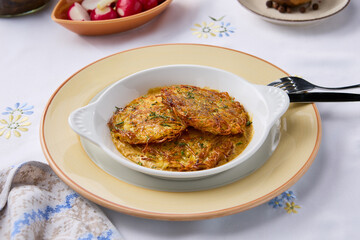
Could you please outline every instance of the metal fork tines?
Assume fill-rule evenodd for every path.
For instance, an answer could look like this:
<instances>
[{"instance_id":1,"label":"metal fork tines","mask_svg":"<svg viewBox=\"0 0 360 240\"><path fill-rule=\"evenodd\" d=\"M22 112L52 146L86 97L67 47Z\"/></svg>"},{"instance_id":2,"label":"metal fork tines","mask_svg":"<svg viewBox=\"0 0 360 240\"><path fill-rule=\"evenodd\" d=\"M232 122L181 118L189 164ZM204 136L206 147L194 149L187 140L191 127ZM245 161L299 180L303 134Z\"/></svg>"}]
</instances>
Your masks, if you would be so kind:
<instances>
[{"instance_id":1,"label":"metal fork tines","mask_svg":"<svg viewBox=\"0 0 360 240\"><path fill-rule=\"evenodd\" d=\"M291 76L281 78L280 79L269 84L267 85L277 87L282 89L288 93L300 93L304 92L309 91L316 88L317 89L337 90L341 90L360 87L360 84L353 85L349 86L332 88L328 87L324 87L313 84L299 77Z\"/></svg>"}]
</instances>

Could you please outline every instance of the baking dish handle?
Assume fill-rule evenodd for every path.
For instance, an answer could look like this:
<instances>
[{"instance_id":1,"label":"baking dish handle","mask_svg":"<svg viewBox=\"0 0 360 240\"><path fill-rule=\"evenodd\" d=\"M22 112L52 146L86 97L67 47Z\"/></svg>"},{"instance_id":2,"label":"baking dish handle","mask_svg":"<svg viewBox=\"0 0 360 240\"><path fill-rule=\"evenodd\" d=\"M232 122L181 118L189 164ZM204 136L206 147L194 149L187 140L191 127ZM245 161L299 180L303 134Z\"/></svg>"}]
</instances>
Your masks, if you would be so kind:
<instances>
[{"instance_id":1,"label":"baking dish handle","mask_svg":"<svg viewBox=\"0 0 360 240\"><path fill-rule=\"evenodd\" d=\"M97 104L93 103L88 105L81 108L77 109L71 113L68 119L69 124L72 129L78 134L83 137L89 140L99 146L98 140L97 142L96 140L96 130L94 125L94 121L91 120L94 119L95 113L95 109L96 105Z\"/></svg>"},{"instance_id":2,"label":"baking dish handle","mask_svg":"<svg viewBox=\"0 0 360 240\"><path fill-rule=\"evenodd\" d=\"M257 85L258 90L262 93L265 99L266 103L269 108L269 112L270 112L268 121L269 125L269 126L273 126L276 121L286 112L289 106L290 101L289 100L289 96L282 90L278 88L274 87L259 85Z\"/></svg>"}]
</instances>

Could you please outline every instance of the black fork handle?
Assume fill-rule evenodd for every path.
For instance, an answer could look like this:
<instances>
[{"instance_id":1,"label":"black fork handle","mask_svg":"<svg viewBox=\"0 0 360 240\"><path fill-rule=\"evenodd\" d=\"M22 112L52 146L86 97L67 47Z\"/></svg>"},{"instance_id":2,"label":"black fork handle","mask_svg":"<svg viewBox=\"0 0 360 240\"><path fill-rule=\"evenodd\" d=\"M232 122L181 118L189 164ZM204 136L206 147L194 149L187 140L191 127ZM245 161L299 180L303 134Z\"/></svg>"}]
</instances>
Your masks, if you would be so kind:
<instances>
[{"instance_id":1,"label":"black fork handle","mask_svg":"<svg viewBox=\"0 0 360 240\"><path fill-rule=\"evenodd\" d=\"M348 93L343 93L323 92L313 92L311 93L300 93L288 94L290 99L290 102L351 102L360 101L360 94Z\"/></svg>"}]
</instances>

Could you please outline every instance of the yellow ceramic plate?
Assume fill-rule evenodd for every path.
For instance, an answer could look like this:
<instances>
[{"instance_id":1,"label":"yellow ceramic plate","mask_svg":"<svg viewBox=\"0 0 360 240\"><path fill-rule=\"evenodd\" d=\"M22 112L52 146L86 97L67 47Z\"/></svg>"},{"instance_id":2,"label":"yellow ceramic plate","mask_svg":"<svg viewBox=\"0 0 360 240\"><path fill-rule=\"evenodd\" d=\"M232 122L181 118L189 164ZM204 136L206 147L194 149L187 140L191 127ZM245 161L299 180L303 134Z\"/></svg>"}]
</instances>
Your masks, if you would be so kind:
<instances>
[{"instance_id":1,"label":"yellow ceramic plate","mask_svg":"<svg viewBox=\"0 0 360 240\"><path fill-rule=\"evenodd\" d=\"M319 3L319 10L312 10L310 5L305 13L301 13L297 10L291 13L282 13L272 8L268 8L265 4L267 0L238 0L239 3L248 10L257 15L270 22L281 24L294 25L298 25L318 22L322 20L326 19L340 12L349 4L350 0L324 0ZM315 3L320 1L311 1ZM303 5L307 6L307 4Z\"/></svg>"},{"instance_id":2,"label":"yellow ceramic plate","mask_svg":"<svg viewBox=\"0 0 360 240\"><path fill-rule=\"evenodd\" d=\"M240 180L228 185L214 189L194 192L174 192L158 191L135 186L124 182L107 173L92 162L82 147L79 136L71 130L68 124L68 117L71 112L79 107L87 105L94 96L109 85L126 76L144 69L171 64L193 64L210 66L232 72L251 82L264 85L274 80L287 75L284 71L261 59L238 51L214 46L187 44L171 44L145 47L131 50L112 55L87 66L76 73L63 83L56 91L50 99L45 109L41 124L41 141L44 153L51 167L62 180L76 191L85 197L103 206L117 211L136 216L155 219L174 220L191 220L204 219L223 216L246 210L259 205L278 195L292 185L303 175L313 162L319 147L321 135L321 123L318 111L314 104L292 104L282 119L281 138L278 147L268 161L259 169L252 174Z\"/></svg>"}]
</instances>

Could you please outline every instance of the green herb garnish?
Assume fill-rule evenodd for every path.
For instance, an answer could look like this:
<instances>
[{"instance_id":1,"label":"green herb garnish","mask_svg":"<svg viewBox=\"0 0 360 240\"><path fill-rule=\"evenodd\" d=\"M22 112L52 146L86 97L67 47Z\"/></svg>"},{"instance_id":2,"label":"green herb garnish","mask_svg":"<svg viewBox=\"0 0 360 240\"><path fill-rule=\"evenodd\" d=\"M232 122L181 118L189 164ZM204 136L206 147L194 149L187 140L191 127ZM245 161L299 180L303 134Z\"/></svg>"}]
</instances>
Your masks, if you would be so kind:
<instances>
[{"instance_id":1,"label":"green herb garnish","mask_svg":"<svg viewBox=\"0 0 360 240\"><path fill-rule=\"evenodd\" d=\"M123 121L121 122L120 122L114 125L118 126L124 124L124 121Z\"/></svg>"},{"instance_id":2,"label":"green herb garnish","mask_svg":"<svg viewBox=\"0 0 360 240\"><path fill-rule=\"evenodd\" d=\"M150 119L159 118L167 119L170 117L162 115L161 115L154 112L150 112L149 117L150 115Z\"/></svg>"},{"instance_id":3,"label":"green herb garnish","mask_svg":"<svg viewBox=\"0 0 360 240\"><path fill-rule=\"evenodd\" d=\"M187 92L187 94L186 98L189 99L194 99L194 94L191 92Z\"/></svg>"},{"instance_id":4,"label":"green herb garnish","mask_svg":"<svg viewBox=\"0 0 360 240\"><path fill-rule=\"evenodd\" d=\"M124 109L116 106L115 105L115 110L116 112Z\"/></svg>"}]
</instances>

